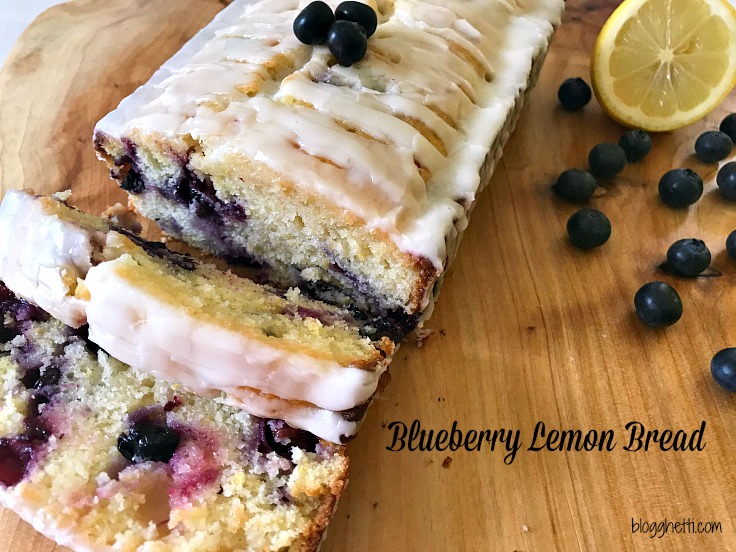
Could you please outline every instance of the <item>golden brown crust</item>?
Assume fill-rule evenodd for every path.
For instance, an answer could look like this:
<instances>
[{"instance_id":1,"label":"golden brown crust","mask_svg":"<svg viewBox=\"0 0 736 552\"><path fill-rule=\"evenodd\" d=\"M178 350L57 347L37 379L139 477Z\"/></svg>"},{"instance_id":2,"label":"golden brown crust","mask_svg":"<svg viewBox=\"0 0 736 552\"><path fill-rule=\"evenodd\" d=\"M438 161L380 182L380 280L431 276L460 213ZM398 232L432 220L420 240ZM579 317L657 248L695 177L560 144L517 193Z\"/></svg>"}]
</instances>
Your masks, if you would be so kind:
<instances>
[{"instance_id":1,"label":"golden brown crust","mask_svg":"<svg viewBox=\"0 0 736 552\"><path fill-rule=\"evenodd\" d=\"M423 309L425 299L431 291L440 274L429 259L425 257L418 257L414 256L413 259L414 268L417 275L411 297L409 305L409 314L420 314Z\"/></svg>"},{"instance_id":2,"label":"golden brown crust","mask_svg":"<svg viewBox=\"0 0 736 552\"><path fill-rule=\"evenodd\" d=\"M349 458L345 455L344 448L337 453L342 455L344 459L344 467L342 473L335 478L330 489L330 493L325 495L312 522L303 535L303 539L299 546L294 552L316 552L325 536L325 532L338 503L348 483L349 463Z\"/></svg>"}]
</instances>

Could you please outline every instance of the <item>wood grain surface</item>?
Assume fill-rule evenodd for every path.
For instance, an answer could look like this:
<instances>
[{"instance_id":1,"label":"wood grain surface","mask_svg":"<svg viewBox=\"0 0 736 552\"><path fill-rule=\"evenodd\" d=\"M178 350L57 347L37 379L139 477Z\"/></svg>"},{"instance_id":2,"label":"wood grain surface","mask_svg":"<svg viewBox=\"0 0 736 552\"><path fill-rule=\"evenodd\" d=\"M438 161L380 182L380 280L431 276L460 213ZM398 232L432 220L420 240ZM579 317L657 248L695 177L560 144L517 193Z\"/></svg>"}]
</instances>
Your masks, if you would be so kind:
<instances>
[{"instance_id":1,"label":"wood grain surface","mask_svg":"<svg viewBox=\"0 0 736 552\"><path fill-rule=\"evenodd\" d=\"M564 224L576 207L554 198L548 187L558 173L572 166L584 167L588 150L600 141L617 141L622 129L610 121L593 101L582 113L564 113L556 104L556 87L567 76L587 75L589 57L597 32L616 2L569 2L565 24L559 29L541 77L490 186L480 200L429 327L437 331L420 347L408 342L392 366L393 382L371 410L359 437L348 447L352 461L351 482L330 528L323 551L341 551L736 550L736 480L733 476L736 398L718 389L709 375L709 362L716 350L736 344L736 264L724 252L725 236L736 227L736 204L725 201L715 189L715 167L701 164L691 156L695 137L736 107L735 95L704 121L678 132L654 137L654 152L642 163L630 166L588 203L609 215L614 231L606 246L586 254L568 246ZM222 6L214 0L80 0L45 12L23 36L0 74L0 181L2 188L31 187L44 192L73 188L75 204L95 212L122 198L91 149L92 125L153 72ZM425 429L450 429L454 420L461 429L520 429L523 446L511 464L504 463L505 451L458 452L387 451L392 434L386 426L395 420L410 424L416 418ZM650 330L636 321L632 304L635 291L645 282L662 279L675 285L686 310L680 323L666 330ZM615 429L618 443L613 452L526 451L538 420L551 429ZM699 452L625 451L625 424L634 419L651 429L697 429L705 420L704 450ZM678 280L658 270L669 244L682 237L700 237L712 248L714 277ZM695 168L706 180L705 196L691 209L675 211L660 204L655 187L664 171L681 166ZM0 552L48 552L59 550L7 510L0 516ZM669 534L660 539L631 532L632 520L718 521L723 531L713 534Z\"/></svg>"}]
</instances>

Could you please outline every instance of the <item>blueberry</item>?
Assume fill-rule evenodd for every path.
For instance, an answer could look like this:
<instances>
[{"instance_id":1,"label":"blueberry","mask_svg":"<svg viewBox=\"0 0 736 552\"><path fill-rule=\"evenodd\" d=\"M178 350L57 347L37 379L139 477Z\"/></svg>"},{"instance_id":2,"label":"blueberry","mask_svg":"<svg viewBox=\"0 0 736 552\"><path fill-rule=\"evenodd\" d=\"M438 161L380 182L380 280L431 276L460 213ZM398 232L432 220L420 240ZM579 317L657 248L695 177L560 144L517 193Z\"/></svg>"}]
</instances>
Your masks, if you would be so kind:
<instances>
[{"instance_id":1,"label":"blueberry","mask_svg":"<svg viewBox=\"0 0 736 552\"><path fill-rule=\"evenodd\" d=\"M361 26L351 21L341 20L334 23L330 28L327 39L327 44L330 51L341 66L349 66L361 60L364 56L367 50L367 38Z\"/></svg>"},{"instance_id":2,"label":"blueberry","mask_svg":"<svg viewBox=\"0 0 736 552\"><path fill-rule=\"evenodd\" d=\"M681 318L683 311L681 299L674 288L663 282L655 281L644 285L635 294L634 303L637 317L648 326L658 328L670 326L675 323Z\"/></svg>"},{"instance_id":3,"label":"blueberry","mask_svg":"<svg viewBox=\"0 0 736 552\"><path fill-rule=\"evenodd\" d=\"M660 180L658 188L660 197L664 203L672 207L679 208L683 208L693 204L702 196L703 190L703 182L701 177L696 173L690 169L679 168L671 170L664 174Z\"/></svg>"},{"instance_id":4,"label":"blueberry","mask_svg":"<svg viewBox=\"0 0 736 552\"><path fill-rule=\"evenodd\" d=\"M149 423L139 423L132 426L128 431L119 435L117 446L121 455L131 462L138 463L149 461L169 462L179 445L180 437L176 431L168 427Z\"/></svg>"},{"instance_id":5,"label":"blueberry","mask_svg":"<svg viewBox=\"0 0 736 552\"><path fill-rule=\"evenodd\" d=\"M581 78L568 78L563 82L558 91L558 99L563 108L569 111L578 111L588 104L592 96L590 86Z\"/></svg>"},{"instance_id":6,"label":"blueberry","mask_svg":"<svg viewBox=\"0 0 736 552\"><path fill-rule=\"evenodd\" d=\"M722 166L717 175L717 184L721 192L727 199L736 201L736 162L731 162Z\"/></svg>"},{"instance_id":7,"label":"blueberry","mask_svg":"<svg viewBox=\"0 0 736 552\"><path fill-rule=\"evenodd\" d=\"M609 239L611 232L611 227L610 222L606 215L599 211L594 209L585 208L574 213L567 222L567 231L571 242L574 246L585 250L594 248L602 245Z\"/></svg>"},{"instance_id":8,"label":"blueberry","mask_svg":"<svg viewBox=\"0 0 736 552\"><path fill-rule=\"evenodd\" d=\"M610 143L602 143L593 147L590 152L588 157L589 167L589 172L597 178L606 179L612 178L622 171L626 164L627 159L624 151L618 144Z\"/></svg>"},{"instance_id":9,"label":"blueberry","mask_svg":"<svg viewBox=\"0 0 736 552\"><path fill-rule=\"evenodd\" d=\"M682 239L677 241L671 245L667 252L667 266L673 272L679 275L689 277L694 277L700 274L710 265L711 259L711 254L705 243L701 240L689 238L691 239Z\"/></svg>"},{"instance_id":10,"label":"blueberry","mask_svg":"<svg viewBox=\"0 0 736 552\"><path fill-rule=\"evenodd\" d=\"M312 45L323 44L326 42L329 30L335 19L333 12L329 5L322 1L317 0L312 2L308 5L298 14L293 23L293 31L297 39L304 44Z\"/></svg>"},{"instance_id":11,"label":"blueberry","mask_svg":"<svg viewBox=\"0 0 736 552\"><path fill-rule=\"evenodd\" d=\"M732 259L736 260L736 230L734 230L728 237L726 241L726 249L728 254Z\"/></svg>"},{"instance_id":12,"label":"blueberry","mask_svg":"<svg viewBox=\"0 0 736 552\"><path fill-rule=\"evenodd\" d=\"M714 379L720 386L730 392L736 392L736 346L730 348L726 348L718 352L711 360L711 372Z\"/></svg>"},{"instance_id":13,"label":"blueberry","mask_svg":"<svg viewBox=\"0 0 736 552\"><path fill-rule=\"evenodd\" d=\"M130 169L127 174L124 180L120 183L120 187L124 190L132 194L138 194L142 193L145 189L145 185L141 176L138 172L133 169Z\"/></svg>"},{"instance_id":14,"label":"blueberry","mask_svg":"<svg viewBox=\"0 0 736 552\"><path fill-rule=\"evenodd\" d=\"M637 129L627 131L622 135L619 141L619 145L624 151L628 162L638 162L648 155L652 146L652 141L650 135L644 130Z\"/></svg>"},{"instance_id":15,"label":"blueberry","mask_svg":"<svg viewBox=\"0 0 736 552\"><path fill-rule=\"evenodd\" d=\"M733 147L733 143L730 137L726 133L719 131L706 131L699 136L695 144L695 152L700 161L707 163L715 163L727 157L730 153Z\"/></svg>"},{"instance_id":16,"label":"blueberry","mask_svg":"<svg viewBox=\"0 0 736 552\"><path fill-rule=\"evenodd\" d=\"M719 129L722 132L728 135L733 143L736 144L736 113L732 113L725 117L721 123Z\"/></svg>"},{"instance_id":17,"label":"blueberry","mask_svg":"<svg viewBox=\"0 0 736 552\"><path fill-rule=\"evenodd\" d=\"M365 33L366 37L372 36L376 30L378 22L376 13L369 5L356 1L346 1L339 4L335 11L335 21L346 20L356 23L362 27Z\"/></svg>"},{"instance_id":18,"label":"blueberry","mask_svg":"<svg viewBox=\"0 0 736 552\"><path fill-rule=\"evenodd\" d=\"M61 375L59 368L55 366L49 366L41 373L40 367L27 370L21 379L21 381L27 389L41 389L41 388L57 384Z\"/></svg>"},{"instance_id":19,"label":"blueberry","mask_svg":"<svg viewBox=\"0 0 736 552\"><path fill-rule=\"evenodd\" d=\"M577 169L570 169L561 173L552 187L553 191L561 198L574 202L581 202L590 198L594 192L597 186L596 180L589 172Z\"/></svg>"}]
</instances>

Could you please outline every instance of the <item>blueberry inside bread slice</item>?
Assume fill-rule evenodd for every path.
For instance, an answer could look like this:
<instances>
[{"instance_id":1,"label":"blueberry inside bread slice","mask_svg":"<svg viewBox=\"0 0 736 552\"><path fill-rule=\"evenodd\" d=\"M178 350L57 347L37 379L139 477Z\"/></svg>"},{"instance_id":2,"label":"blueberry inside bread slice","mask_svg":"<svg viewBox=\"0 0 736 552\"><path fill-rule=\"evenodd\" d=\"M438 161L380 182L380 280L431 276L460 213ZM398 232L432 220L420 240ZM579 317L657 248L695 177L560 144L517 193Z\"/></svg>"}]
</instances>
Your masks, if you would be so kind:
<instances>
[{"instance_id":1,"label":"blueberry inside bread slice","mask_svg":"<svg viewBox=\"0 0 736 552\"><path fill-rule=\"evenodd\" d=\"M84 328L76 330L53 319L38 308L17 297L0 284L0 501L49 537L75 550L155 550L160 552L315 551L347 479L348 460L342 446L328 443L305 431L292 428L280 420L258 418L226 405L221 394L211 399L199 397L122 364L88 342Z\"/></svg>"},{"instance_id":2,"label":"blueberry inside bread slice","mask_svg":"<svg viewBox=\"0 0 736 552\"><path fill-rule=\"evenodd\" d=\"M151 244L124 229L112 228L105 220L76 211L60 200L20 191L9 191L0 208L0 274L9 288L72 327L89 324L89 339L117 359L163 379L178 383L204 396L224 392L230 402L256 415L281 417L293 425L335 442L356 432L358 422L377 389L390 360L394 345L387 337L372 340L364 335L371 325L355 319L348 310L304 298L297 290L277 291L165 249L162 243Z\"/></svg>"}]
</instances>

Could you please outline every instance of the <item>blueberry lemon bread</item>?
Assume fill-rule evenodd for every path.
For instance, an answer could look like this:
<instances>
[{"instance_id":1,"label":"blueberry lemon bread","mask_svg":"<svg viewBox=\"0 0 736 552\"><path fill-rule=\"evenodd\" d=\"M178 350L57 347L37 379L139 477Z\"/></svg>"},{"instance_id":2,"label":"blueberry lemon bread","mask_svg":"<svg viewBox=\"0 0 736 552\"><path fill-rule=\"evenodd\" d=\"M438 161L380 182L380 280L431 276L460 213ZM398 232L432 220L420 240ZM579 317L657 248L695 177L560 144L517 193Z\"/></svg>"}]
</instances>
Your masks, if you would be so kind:
<instances>
[{"instance_id":1,"label":"blueberry lemon bread","mask_svg":"<svg viewBox=\"0 0 736 552\"><path fill-rule=\"evenodd\" d=\"M257 418L224 404L222 398L201 398L127 367L88 343L84 330L75 330L49 317L38 308L16 297L0 283L0 412L0 501L49 537L77 551L225 552L230 551L315 551L346 481L348 462L342 446L330 444L304 431L291 428L282 421Z\"/></svg>"},{"instance_id":2,"label":"blueberry lemon bread","mask_svg":"<svg viewBox=\"0 0 736 552\"><path fill-rule=\"evenodd\" d=\"M399 336L414 328L431 303L479 192L488 179L538 69L564 5L562 0L378 0L378 28L368 41L366 57L347 68L337 63L326 46L308 46L296 40L291 25L306 3L293 0L235 1L114 111L96 124L94 144L138 212L156 221L168 233L215 254L255 262L264 268L270 281L298 287L331 302L355 303L379 318Z\"/></svg>"},{"instance_id":3,"label":"blueberry lemon bread","mask_svg":"<svg viewBox=\"0 0 736 552\"><path fill-rule=\"evenodd\" d=\"M0 277L12 291L40 306L71 327L89 324L89 339L119 360L205 396L225 392L227 400L255 415L283 418L293 425L335 442L353 435L389 363L394 344L385 337L372 340L362 334L375 332L369 323L356 320L347 310L303 298L296 289L281 293L173 252L160 243L149 243L121 228L111 228L107 221L72 209L58 198L38 196L22 191L9 191L0 206Z\"/></svg>"}]
</instances>

